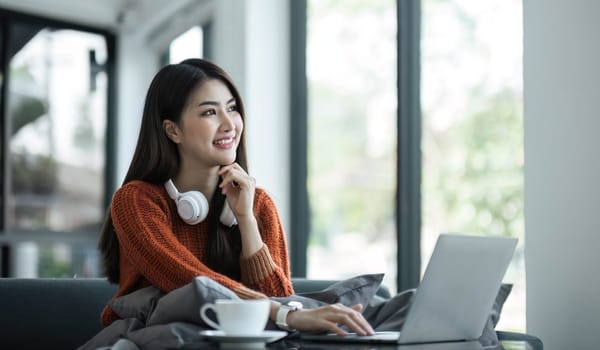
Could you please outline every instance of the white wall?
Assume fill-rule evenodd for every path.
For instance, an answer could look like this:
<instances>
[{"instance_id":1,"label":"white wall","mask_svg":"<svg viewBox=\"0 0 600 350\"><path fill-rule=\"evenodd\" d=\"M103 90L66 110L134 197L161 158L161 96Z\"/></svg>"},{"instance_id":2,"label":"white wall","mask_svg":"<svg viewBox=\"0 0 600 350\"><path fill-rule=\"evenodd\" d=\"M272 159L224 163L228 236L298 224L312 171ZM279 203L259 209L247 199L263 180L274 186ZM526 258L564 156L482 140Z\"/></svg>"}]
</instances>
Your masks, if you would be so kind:
<instances>
[{"instance_id":1,"label":"white wall","mask_svg":"<svg viewBox=\"0 0 600 350\"><path fill-rule=\"evenodd\" d=\"M246 63L246 88L245 95L247 103L247 142L250 172L257 178L257 184L267 189L273 196L278 206L285 227L289 233L290 207L290 94L289 2L280 0L247 0L248 20L247 25L248 35Z\"/></svg>"},{"instance_id":2,"label":"white wall","mask_svg":"<svg viewBox=\"0 0 600 350\"><path fill-rule=\"evenodd\" d=\"M524 11L525 201L527 288L527 330L540 337L548 350L575 349L600 349L600 275L597 270L600 265L600 157L598 153L600 146L600 39L600 2L595 0L528 0L523 2Z\"/></svg>"},{"instance_id":3,"label":"white wall","mask_svg":"<svg viewBox=\"0 0 600 350\"><path fill-rule=\"evenodd\" d=\"M141 37L131 34L123 34L118 37L117 46L117 116L116 120L117 128L117 143L116 178L115 185L120 187L128 169L136 144L140 126L145 95L151 80L158 69L159 65L158 55L149 50L146 43Z\"/></svg>"}]
</instances>

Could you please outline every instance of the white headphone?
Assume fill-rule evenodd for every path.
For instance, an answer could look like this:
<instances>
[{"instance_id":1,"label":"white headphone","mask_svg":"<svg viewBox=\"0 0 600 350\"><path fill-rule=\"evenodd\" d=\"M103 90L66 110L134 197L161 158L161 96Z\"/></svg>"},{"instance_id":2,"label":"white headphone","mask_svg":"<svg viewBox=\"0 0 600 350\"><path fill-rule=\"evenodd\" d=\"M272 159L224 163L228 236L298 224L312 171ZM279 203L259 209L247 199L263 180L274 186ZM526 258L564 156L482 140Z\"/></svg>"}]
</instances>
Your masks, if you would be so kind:
<instances>
[{"instance_id":1,"label":"white headphone","mask_svg":"<svg viewBox=\"0 0 600 350\"><path fill-rule=\"evenodd\" d=\"M193 225L200 223L206 218L209 208L208 202L205 196L200 191L189 191L182 193L178 191L171 179L169 179L164 185L169 195L176 203L178 213L182 220L188 224ZM227 202L225 202L220 218L221 223L229 227L237 224L237 221Z\"/></svg>"}]
</instances>

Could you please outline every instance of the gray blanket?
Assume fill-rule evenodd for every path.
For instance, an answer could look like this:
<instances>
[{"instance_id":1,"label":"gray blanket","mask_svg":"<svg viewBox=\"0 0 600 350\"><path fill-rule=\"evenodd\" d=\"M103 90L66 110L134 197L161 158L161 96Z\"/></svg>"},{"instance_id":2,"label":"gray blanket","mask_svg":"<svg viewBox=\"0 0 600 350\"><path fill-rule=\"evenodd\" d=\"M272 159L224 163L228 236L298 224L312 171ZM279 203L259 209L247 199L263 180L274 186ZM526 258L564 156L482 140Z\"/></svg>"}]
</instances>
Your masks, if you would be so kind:
<instances>
[{"instance_id":1,"label":"gray blanket","mask_svg":"<svg viewBox=\"0 0 600 350\"><path fill-rule=\"evenodd\" d=\"M121 318L108 326L77 350L135 350L158 349L199 348L211 346L209 342L200 335L199 331L211 328L199 317L199 309L204 303L213 302L218 299L240 299L233 291L206 277L197 277L189 284L166 294L153 287L147 287L109 302L109 305ZM305 308L314 308L328 304L337 303L350 306L360 303L365 306L363 314L376 331L391 330L401 330L415 290L408 290L398 294L387 301L374 295L383 278L383 274L372 274L359 276L338 282L319 292L297 294L287 297L270 298L284 303L293 300L301 301ZM483 344L497 344L497 337L494 329L504 300L510 291L510 285L503 285L481 340ZM269 321L266 328L272 330L278 329L273 322Z\"/></svg>"}]
</instances>

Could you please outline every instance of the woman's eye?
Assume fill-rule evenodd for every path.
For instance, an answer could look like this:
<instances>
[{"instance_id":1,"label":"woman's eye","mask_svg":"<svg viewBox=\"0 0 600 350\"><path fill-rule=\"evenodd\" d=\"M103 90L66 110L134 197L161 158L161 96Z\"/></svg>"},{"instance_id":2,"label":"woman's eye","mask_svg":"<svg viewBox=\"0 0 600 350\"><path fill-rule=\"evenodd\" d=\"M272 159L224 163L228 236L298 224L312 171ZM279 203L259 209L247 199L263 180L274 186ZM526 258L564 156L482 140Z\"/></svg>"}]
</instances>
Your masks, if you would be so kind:
<instances>
[{"instance_id":1,"label":"woman's eye","mask_svg":"<svg viewBox=\"0 0 600 350\"><path fill-rule=\"evenodd\" d=\"M213 109L209 109L211 110L207 110L201 113L202 116L209 116L217 114L215 113L217 112Z\"/></svg>"},{"instance_id":2,"label":"woman's eye","mask_svg":"<svg viewBox=\"0 0 600 350\"><path fill-rule=\"evenodd\" d=\"M229 112L233 112L238 110L237 107L237 105L230 105L230 107L229 105L227 109L228 111Z\"/></svg>"}]
</instances>

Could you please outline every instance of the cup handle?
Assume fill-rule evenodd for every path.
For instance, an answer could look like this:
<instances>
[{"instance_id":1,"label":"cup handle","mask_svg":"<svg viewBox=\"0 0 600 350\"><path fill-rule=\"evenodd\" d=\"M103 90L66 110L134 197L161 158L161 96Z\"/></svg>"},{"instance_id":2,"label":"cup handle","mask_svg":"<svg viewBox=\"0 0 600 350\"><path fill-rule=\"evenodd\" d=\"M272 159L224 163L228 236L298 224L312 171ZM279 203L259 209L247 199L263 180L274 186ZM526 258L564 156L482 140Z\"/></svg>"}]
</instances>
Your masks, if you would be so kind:
<instances>
[{"instance_id":1,"label":"cup handle","mask_svg":"<svg viewBox=\"0 0 600 350\"><path fill-rule=\"evenodd\" d=\"M200 316L203 321L210 326L215 329L219 330L220 328L219 324L218 324L213 321L206 315L206 311L210 309L216 314L216 312L214 304L210 303L205 303L200 309Z\"/></svg>"}]
</instances>

